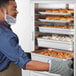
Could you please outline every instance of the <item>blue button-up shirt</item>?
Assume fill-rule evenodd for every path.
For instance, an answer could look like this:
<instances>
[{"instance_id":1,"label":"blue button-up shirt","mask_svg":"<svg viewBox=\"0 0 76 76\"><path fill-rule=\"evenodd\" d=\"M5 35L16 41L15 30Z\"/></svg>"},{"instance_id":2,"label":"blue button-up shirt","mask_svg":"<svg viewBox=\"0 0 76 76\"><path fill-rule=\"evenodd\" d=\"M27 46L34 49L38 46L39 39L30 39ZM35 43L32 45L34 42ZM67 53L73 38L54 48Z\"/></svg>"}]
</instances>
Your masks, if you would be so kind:
<instances>
[{"instance_id":1,"label":"blue button-up shirt","mask_svg":"<svg viewBox=\"0 0 76 76\"><path fill-rule=\"evenodd\" d=\"M15 63L17 65L24 69L25 69L25 68L24 64L28 63L28 62L32 60L30 59L29 59L25 53L19 45L19 41L17 35L12 31L1 24L0 25L0 71L1 71L7 68L9 64L11 61ZM0 21L1 22L3 23L10 28L10 25L7 23Z\"/></svg>"}]
</instances>

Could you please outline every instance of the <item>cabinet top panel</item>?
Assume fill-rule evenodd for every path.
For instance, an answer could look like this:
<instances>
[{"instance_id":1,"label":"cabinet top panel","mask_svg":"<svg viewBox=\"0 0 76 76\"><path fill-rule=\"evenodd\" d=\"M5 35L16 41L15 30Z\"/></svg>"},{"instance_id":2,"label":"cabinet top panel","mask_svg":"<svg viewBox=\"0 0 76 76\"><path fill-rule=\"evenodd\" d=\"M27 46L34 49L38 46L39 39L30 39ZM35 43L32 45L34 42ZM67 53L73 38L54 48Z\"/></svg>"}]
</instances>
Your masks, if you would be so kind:
<instances>
[{"instance_id":1,"label":"cabinet top panel","mask_svg":"<svg viewBox=\"0 0 76 76\"><path fill-rule=\"evenodd\" d=\"M75 5L76 1L76 0L30 0L36 3L46 3L44 2L49 3L47 2L54 3L74 3Z\"/></svg>"}]
</instances>

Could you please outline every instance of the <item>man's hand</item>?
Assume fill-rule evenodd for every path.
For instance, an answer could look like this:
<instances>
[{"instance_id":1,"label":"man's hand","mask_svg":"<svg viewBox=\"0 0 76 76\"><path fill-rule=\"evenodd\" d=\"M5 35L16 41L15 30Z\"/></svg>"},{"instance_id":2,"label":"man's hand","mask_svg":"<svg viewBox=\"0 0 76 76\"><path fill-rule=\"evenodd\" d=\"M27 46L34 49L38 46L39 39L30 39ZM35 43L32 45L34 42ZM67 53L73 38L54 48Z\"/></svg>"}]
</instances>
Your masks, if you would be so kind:
<instances>
[{"instance_id":1,"label":"man's hand","mask_svg":"<svg viewBox=\"0 0 76 76\"><path fill-rule=\"evenodd\" d=\"M41 71L48 71L49 69L49 63L46 63L38 61L33 60L31 61L26 64L25 65L26 69L28 70Z\"/></svg>"}]
</instances>

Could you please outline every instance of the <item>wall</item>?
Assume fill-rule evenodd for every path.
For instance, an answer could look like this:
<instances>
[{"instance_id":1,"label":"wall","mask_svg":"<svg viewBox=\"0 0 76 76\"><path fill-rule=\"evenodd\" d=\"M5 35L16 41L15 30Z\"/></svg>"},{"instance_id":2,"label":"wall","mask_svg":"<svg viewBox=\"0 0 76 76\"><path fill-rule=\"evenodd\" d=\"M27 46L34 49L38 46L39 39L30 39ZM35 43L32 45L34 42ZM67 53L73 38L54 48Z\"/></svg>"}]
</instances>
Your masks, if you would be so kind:
<instances>
[{"instance_id":1,"label":"wall","mask_svg":"<svg viewBox=\"0 0 76 76\"><path fill-rule=\"evenodd\" d=\"M25 52L28 52L32 50L32 28L31 30L32 26L30 24L30 6L29 8L30 3L29 2L31 1L27 0L16 0L17 4L17 8L19 12L19 14L17 16L17 21L15 25L12 25L13 31L17 34L19 38L19 42L21 46Z\"/></svg>"},{"instance_id":2,"label":"wall","mask_svg":"<svg viewBox=\"0 0 76 76\"><path fill-rule=\"evenodd\" d=\"M30 24L30 10L29 3L30 5L29 0L16 0L17 4L17 9L19 12L17 16L17 21L15 25L12 25L12 27L13 31L17 34L19 38L19 42L21 46L25 52L28 52L32 50L32 40L31 42L32 38L32 31L31 27L32 27ZM25 70L22 70L22 76L29 76L29 71Z\"/></svg>"}]
</instances>

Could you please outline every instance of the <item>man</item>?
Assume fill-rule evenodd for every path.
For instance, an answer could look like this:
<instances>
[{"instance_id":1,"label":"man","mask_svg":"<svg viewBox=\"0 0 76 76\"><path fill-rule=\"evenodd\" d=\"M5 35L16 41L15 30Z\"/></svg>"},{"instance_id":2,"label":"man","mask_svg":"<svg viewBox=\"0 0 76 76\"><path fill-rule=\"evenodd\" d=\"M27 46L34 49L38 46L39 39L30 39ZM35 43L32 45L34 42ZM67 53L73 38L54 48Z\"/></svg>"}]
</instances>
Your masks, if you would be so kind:
<instances>
[{"instance_id":1,"label":"man","mask_svg":"<svg viewBox=\"0 0 76 76\"><path fill-rule=\"evenodd\" d=\"M10 27L10 23L15 23L11 21L15 21L16 15L17 17L18 11L15 9L17 8L16 3L15 1L11 0L10 1L6 0L0 0L0 2L3 2L1 3L0 4L0 40L1 38L0 43L0 54L1 54L3 59L0 59L1 60L3 61L1 62L5 64L0 66L3 66L1 67L0 68L0 70L4 70L10 61L14 62L16 64L22 68L26 69L37 70L48 70L49 66L50 65L46 63L42 63L37 61L30 61L32 60L28 58L22 49L18 44L18 40L17 36L13 33ZM14 19L14 20L11 18L10 17L13 17ZM9 21L8 19L9 18Z\"/></svg>"},{"instance_id":2,"label":"man","mask_svg":"<svg viewBox=\"0 0 76 76\"><path fill-rule=\"evenodd\" d=\"M60 62L54 61L53 60L50 62L50 66L49 63L47 63L36 61L29 59L25 53L19 45L19 41L17 35L14 33L13 32L10 27L10 24L14 24L16 21L16 17L18 13L17 9L16 11L17 6L15 1L13 0L0 0L0 71L2 71L6 69L7 68L8 68L10 62L12 62L17 65L21 68L29 70L44 71L49 71L55 73L55 72L59 74L60 72L59 66L61 66L62 68L63 64L65 64L63 68L61 70L63 71L65 66L65 68L67 67L68 69L67 70L69 69L68 64L69 63L65 63L61 61L58 61ZM61 74L63 74L62 71ZM69 70L68 73L70 72ZM71 75L66 75L69 76Z\"/></svg>"}]
</instances>

